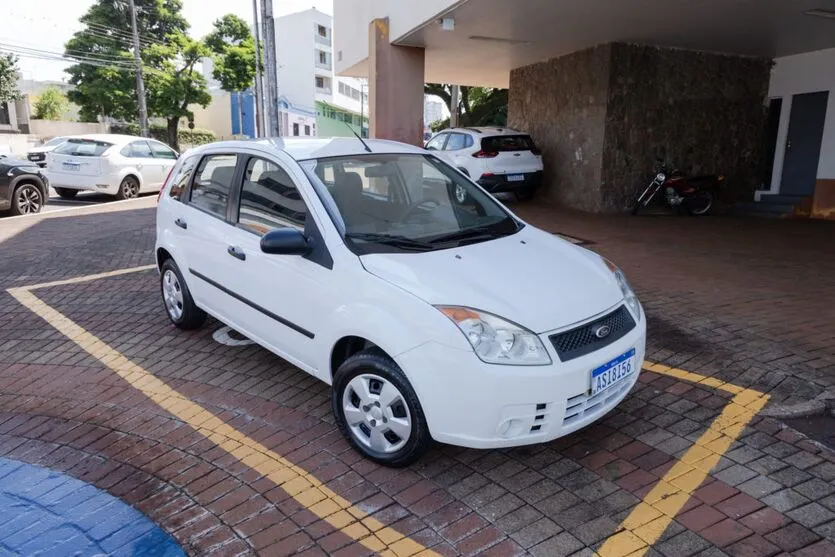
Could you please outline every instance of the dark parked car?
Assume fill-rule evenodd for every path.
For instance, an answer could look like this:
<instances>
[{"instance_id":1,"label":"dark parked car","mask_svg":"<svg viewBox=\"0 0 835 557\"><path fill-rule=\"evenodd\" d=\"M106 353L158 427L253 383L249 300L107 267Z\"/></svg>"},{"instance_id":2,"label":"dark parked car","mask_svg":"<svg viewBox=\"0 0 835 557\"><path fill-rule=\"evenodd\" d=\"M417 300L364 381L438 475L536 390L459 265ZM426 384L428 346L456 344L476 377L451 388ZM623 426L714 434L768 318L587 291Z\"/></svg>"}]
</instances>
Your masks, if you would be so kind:
<instances>
[{"instance_id":1,"label":"dark parked car","mask_svg":"<svg viewBox=\"0 0 835 557\"><path fill-rule=\"evenodd\" d=\"M4 156L0 156L0 210L10 210L15 215L34 214L40 212L48 199L49 188L47 180L41 172L40 168L31 162Z\"/></svg>"}]
</instances>

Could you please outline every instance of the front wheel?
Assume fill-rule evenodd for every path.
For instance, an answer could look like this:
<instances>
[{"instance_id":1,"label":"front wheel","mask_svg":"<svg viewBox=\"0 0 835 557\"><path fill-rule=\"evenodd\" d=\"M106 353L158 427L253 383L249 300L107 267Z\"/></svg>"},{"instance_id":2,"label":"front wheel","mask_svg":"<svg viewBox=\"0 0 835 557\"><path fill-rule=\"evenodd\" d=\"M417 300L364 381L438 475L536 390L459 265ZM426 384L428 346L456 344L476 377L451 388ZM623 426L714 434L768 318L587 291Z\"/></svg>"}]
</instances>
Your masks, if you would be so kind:
<instances>
[{"instance_id":1,"label":"front wheel","mask_svg":"<svg viewBox=\"0 0 835 557\"><path fill-rule=\"evenodd\" d=\"M11 206L11 210L14 215L20 215L35 214L41 212L44 204L44 197L38 186L30 183L25 183L17 187L14 192Z\"/></svg>"},{"instance_id":2,"label":"front wheel","mask_svg":"<svg viewBox=\"0 0 835 557\"><path fill-rule=\"evenodd\" d=\"M122 200L138 198L140 187L138 180L132 176L128 176L123 179L116 195L117 199Z\"/></svg>"},{"instance_id":3,"label":"front wheel","mask_svg":"<svg viewBox=\"0 0 835 557\"><path fill-rule=\"evenodd\" d=\"M78 190L63 188L54 188L60 197L64 199L73 199L78 195Z\"/></svg>"},{"instance_id":4,"label":"front wheel","mask_svg":"<svg viewBox=\"0 0 835 557\"><path fill-rule=\"evenodd\" d=\"M521 202L529 201L533 199L536 193L536 189L533 187L530 187L522 189L516 190L515 189L514 194L517 200Z\"/></svg>"},{"instance_id":5,"label":"front wheel","mask_svg":"<svg viewBox=\"0 0 835 557\"><path fill-rule=\"evenodd\" d=\"M633 216L638 214L640 210L648 205L660 188L660 185L653 181L636 199L631 210Z\"/></svg>"},{"instance_id":6,"label":"front wheel","mask_svg":"<svg viewBox=\"0 0 835 557\"><path fill-rule=\"evenodd\" d=\"M334 377L332 397L332 408L340 430L354 448L371 460L388 467L404 467L418 460L427 450L431 439L426 421L418 398L406 377L393 360L378 350L366 350L351 356L339 368Z\"/></svg>"},{"instance_id":7,"label":"front wheel","mask_svg":"<svg viewBox=\"0 0 835 557\"><path fill-rule=\"evenodd\" d=\"M708 214L714 202L714 197L713 193L707 190L701 190L696 192L690 197L685 200L686 208L689 214L699 216Z\"/></svg>"}]
</instances>

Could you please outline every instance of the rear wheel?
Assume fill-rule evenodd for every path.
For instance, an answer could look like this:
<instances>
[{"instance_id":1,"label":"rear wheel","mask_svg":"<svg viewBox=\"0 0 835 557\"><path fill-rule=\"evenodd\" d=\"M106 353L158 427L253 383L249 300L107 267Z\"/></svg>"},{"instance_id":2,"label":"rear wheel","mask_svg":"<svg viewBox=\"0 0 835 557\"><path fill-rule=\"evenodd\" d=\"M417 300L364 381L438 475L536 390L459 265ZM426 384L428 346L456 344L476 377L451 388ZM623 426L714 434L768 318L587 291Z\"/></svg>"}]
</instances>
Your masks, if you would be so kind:
<instances>
[{"instance_id":1,"label":"rear wheel","mask_svg":"<svg viewBox=\"0 0 835 557\"><path fill-rule=\"evenodd\" d=\"M336 372L333 384L332 405L338 426L353 447L369 459L390 467L404 467L418 460L427 450L431 439L426 421L418 397L405 376L393 360L377 349L361 351L347 359Z\"/></svg>"},{"instance_id":2,"label":"rear wheel","mask_svg":"<svg viewBox=\"0 0 835 557\"><path fill-rule=\"evenodd\" d=\"M528 201L532 200L535 197L536 189L532 187L522 189L514 191L514 194L517 200L521 202Z\"/></svg>"},{"instance_id":3,"label":"rear wheel","mask_svg":"<svg viewBox=\"0 0 835 557\"><path fill-rule=\"evenodd\" d=\"M37 185L29 183L18 185L14 192L11 205L11 210L14 215L23 215L39 213L43 209L44 199L43 193Z\"/></svg>"},{"instance_id":4,"label":"rear wheel","mask_svg":"<svg viewBox=\"0 0 835 557\"><path fill-rule=\"evenodd\" d=\"M687 210L689 214L699 216L708 214L714 202L714 197L713 193L707 190L701 190L694 193L691 197L687 198L685 202Z\"/></svg>"},{"instance_id":5,"label":"rear wheel","mask_svg":"<svg viewBox=\"0 0 835 557\"><path fill-rule=\"evenodd\" d=\"M123 179L116 196L119 200L132 199L138 197L140 186L138 180L132 176L128 176Z\"/></svg>"},{"instance_id":6,"label":"rear wheel","mask_svg":"<svg viewBox=\"0 0 835 557\"><path fill-rule=\"evenodd\" d=\"M60 197L64 199L71 199L75 198L78 193L78 190L63 188L54 188Z\"/></svg>"}]
</instances>

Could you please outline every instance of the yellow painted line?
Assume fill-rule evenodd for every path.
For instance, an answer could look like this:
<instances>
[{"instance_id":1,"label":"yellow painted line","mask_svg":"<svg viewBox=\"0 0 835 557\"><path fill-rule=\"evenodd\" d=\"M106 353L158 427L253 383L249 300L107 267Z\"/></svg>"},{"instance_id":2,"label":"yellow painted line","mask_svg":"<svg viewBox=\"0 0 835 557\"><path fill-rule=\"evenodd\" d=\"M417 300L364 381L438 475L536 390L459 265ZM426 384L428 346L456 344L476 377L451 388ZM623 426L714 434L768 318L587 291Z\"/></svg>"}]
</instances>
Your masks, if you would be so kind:
<instances>
[{"instance_id":1,"label":"yellow painted line","mask_svg":"<svg viewBox=\"0 0 835 557\"><path fill-rule=\"evenodd\" d=\"M644 368L653 372L732 393L735 395L708 428L621 523L617 533L607 539L597 552L603 557L642 557L659 540L677 514L681 511L695 491L704 481L723 455L755 416L767 403L770 396L751 389L745 389L723 381L691 372L658 364L646 362Z\"/></svg>"},{"instance_id":2,"label":"yellow painted line","mask_svg":"<svg viewBox=\"0 0 835 557\"><path fill-rule=\"evenodd\" d=\"M25 287L12 288L7 291L24 306L60 332L166 411L187 423L198 432L246 465L274 482L298 502L334 528L374 552L393 557L408 557L414 555L433 557L438 554L372 517L330 489L310 473L232 427L198 404L193 402L177 391L38 298L31 291L35 289L82 282L147 270L154 266L145 266Z\"/></svg>"}]
</instances>

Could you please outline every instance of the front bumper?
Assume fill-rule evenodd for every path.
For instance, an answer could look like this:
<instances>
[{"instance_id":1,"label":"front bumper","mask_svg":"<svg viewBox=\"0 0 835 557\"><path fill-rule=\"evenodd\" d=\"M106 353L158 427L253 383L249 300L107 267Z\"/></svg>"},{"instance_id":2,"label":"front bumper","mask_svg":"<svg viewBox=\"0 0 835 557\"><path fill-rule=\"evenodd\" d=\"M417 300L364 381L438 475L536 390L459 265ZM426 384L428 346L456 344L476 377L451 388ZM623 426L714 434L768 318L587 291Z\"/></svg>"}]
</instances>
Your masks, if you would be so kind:
<instances>
[{"instance_id":1,"label":"front bumper","mask_svg":"<svg viewBox=\"0 0 835 557\"><path fill-rule=\"evenodd\" d=\"M477 180L478 184L491 193L515 192L513 191L536 189L541 185L542 179L542 170L537 172L484 175ZM523 176L523 180L512 181L508 180L510 176Z\"/></svg>"},{"instance_id":2,"label":"front bumper","mask_svg":"<svg viewBox=\"0 0 835 557\"><path fill-rule=\"evenodd\" d=\"M436 343L425 344L399 356L396 361L404 371L418 394L433 439L440 442L472 448L494 448L518 446L546 442L567 435L596 421L613 409L631 390L638 378L645 355L646 321L643 317L628 334L602 349L566 362L561 362L548 338L554 331L539 335L549 352L553 363L548 366L508 366L485 364L470 350L458 349ZM590 397L591 371L635 348L635 372L608 388Z\"/></svg>"}]
</instances>

